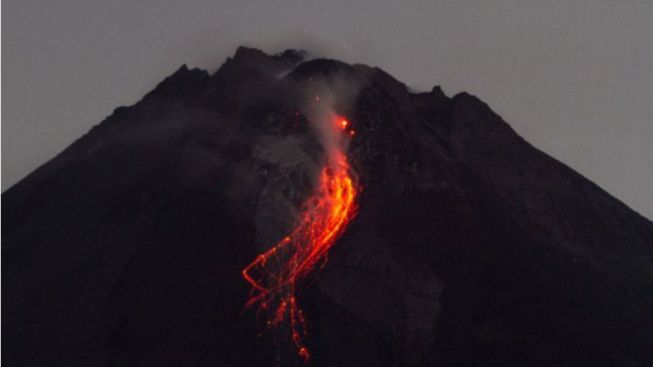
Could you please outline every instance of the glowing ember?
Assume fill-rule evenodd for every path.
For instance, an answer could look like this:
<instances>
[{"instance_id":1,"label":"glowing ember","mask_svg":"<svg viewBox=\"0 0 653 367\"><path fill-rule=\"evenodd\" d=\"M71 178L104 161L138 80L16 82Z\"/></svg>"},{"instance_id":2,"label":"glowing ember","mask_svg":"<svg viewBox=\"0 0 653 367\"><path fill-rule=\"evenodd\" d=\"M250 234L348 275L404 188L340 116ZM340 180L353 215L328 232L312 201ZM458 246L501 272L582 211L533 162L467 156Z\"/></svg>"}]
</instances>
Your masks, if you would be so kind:
<instances>
[{"instance_id":1,"label":"glowing ember","mask_svg":"<svg viewBox=\"0 0 653 367\"><path fill-rule=\"evenodd\" d=\"M304 313L298 304L295 295L300 281L319 266L324 266L330 248L344 231L347 225L356 213L357 182L342 148L332 152L325 166L321 171L317 188L305 204L301 219L294 231L269 250L259 256L243 270L242 275L253 286L246 308L256 304L268 314L267 326L274 327L284 324L289 326L290 335L300 357L305 361L309 361L310 353L303 340L306 335L306 321ZM341 119L340 124L343 130L348 126L347 120Z\"/></svg>"}]
</instances>

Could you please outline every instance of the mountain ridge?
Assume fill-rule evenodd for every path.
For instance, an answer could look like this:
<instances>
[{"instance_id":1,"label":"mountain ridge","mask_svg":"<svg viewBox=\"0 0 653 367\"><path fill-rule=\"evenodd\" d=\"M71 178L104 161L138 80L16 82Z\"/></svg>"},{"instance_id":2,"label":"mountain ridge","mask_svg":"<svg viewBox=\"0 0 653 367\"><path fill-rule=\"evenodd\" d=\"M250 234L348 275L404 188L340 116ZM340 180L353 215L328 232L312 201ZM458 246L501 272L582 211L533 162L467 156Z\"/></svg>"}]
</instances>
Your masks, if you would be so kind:
<instances>
[{"instance_id":1,"label":"mountain ridge","mask_svg":"<svg viewBox=\"0 0 653 367\"><path fill-rule=\"evenodd\" d=\"M411 93L404 84L377 68L325 59L303 60L303 52L291 50L274 56L242 46L214 74L182 66L131 107L121 107L65 150L2 194L5 234L3 248L3 332L13 337L4 344L3 362L10 366L23 364L136 366L185 364L200 365L292 365L296 362L281 336L269 331L259 338L254 314L239 315L248 293L239 271L255 256L287 233L300 205L313 186L315 166L323 153L303 111L305 97L318 90L333 95L335 111L347 117L356 132L348 152L363 186L359 215L332 251L327 266L308 283L300 296L309 316L314 365L381 365L394 366L451 365L646 365L653 360L653 224L584 177L529 144L481 100L465 91L448 98L437 85L429 92Z\"/></svg>"}]
</instances>

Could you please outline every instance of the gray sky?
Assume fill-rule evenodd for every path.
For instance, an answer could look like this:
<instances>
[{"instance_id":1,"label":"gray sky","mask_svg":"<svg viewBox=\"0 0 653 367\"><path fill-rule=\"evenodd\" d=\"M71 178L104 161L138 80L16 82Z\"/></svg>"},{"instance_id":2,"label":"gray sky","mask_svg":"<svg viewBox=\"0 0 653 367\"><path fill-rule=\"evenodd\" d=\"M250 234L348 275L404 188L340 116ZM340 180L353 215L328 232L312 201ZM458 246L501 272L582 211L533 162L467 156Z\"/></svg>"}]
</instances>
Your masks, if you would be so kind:
<instances>
[{"instance_id":1,"label":"gray sky","mask_svg":"<svg viewBox=\"0 0 653 367\"><path fill-rule=\"evenodd\" d=\"M241 44L258 47L272 53L287 48L305 48L317 54L379 66L414 88L423 90L440 84L449 96L464 90L481 97L531 143L574 168L647 217L653 219L653 13L653 1L406 1L341 1L327 0L247 1L189 0L182 1L3 0L2 8L2 189L9 187L109 115L116 106L132 104L183 63L213 71Z\"/></svg>"}]
</instances>

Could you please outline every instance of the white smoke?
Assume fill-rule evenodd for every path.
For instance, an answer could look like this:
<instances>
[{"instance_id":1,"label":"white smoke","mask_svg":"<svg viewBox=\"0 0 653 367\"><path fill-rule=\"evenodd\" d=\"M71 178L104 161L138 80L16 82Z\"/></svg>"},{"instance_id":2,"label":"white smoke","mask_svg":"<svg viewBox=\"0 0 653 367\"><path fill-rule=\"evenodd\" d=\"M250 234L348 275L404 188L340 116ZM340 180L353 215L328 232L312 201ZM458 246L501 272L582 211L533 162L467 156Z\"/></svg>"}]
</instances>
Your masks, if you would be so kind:
<instances>
[{"instance_id":1,"label":"white smoke","mask_svg":"<svg viewBox=\"0 0 653 367\"><path fill-rule=\"evenodd\" d=\"M311 82L306 88L303 112L308 119L310 126L316 134L329 162L334 162L340 153L346 154L351 137L349 133L356 127L352 125L352 118L347 115L347 111L352 111L360 88L360 83L339 75L328 80ZM347 125L343 128L342 123L344 119Z\"/></svg>"}]
</instances>

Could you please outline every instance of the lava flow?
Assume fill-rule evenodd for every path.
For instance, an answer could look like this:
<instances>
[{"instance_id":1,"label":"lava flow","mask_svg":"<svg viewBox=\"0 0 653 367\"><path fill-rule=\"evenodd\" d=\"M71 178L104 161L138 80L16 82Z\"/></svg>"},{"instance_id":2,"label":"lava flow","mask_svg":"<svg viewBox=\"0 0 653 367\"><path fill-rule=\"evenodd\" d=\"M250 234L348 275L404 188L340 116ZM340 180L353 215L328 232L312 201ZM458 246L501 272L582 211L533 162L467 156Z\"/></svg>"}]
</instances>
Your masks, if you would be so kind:
<instances>
[{"instance_id":1,"label":"lava flow","mask_svg":"<svg viewBox=\"0 0 653 367\"><path fill-rule=\"evenodd\" d=\"M328 158L320 173L318 184L314 192L304 204L301 219L295 229L286 237L273 247L260 255L242 271L243 277L253 286L246 308L257 304L267 313L267 327L274 327L288 325L291 338L300 357L305 361L309 361L310 353L303 340L307 333L305 316L296 299L296 295L301 279L326 263L328 251L344 231L356 212L357 181L345 153L344 144L338 144L331 152L327 152ZM344 136L349 124L346 119L336 118L333 125L339 138ZM353 130L349 130L349 135L353 137Z\"/></svg>"}]
</instances>

